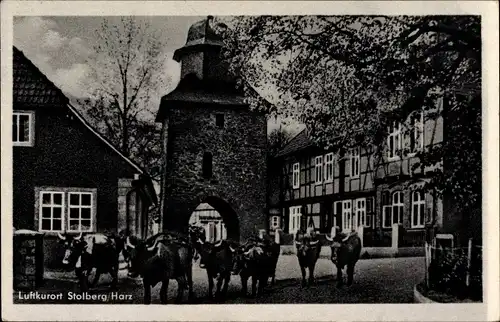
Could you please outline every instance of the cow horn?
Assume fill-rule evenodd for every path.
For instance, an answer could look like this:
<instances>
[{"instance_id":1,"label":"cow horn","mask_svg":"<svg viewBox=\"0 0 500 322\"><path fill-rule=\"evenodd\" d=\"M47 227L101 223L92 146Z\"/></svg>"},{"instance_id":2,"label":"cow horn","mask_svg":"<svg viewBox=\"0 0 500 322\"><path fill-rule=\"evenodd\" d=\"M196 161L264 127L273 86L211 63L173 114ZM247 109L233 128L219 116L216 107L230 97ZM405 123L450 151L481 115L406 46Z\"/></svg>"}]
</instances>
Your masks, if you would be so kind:
<instances>
[{"instance_id":1,"label":"cow horn","mask_svg":"<svg viewBox=\"0 0 500 322\"><path fill-rule=\"evenodd\" d=\"M218 241L216 244L215 242L215 247L217 247L221 246L222 242L222 240Z\"/></svg>"},{"instance_id":2,"label":"cow horn","mask_svg":"<svg viewBox=\"0 0 500 322\"><path fill-rule=\"evenodd\" d=\"M326 234L325 233L325 238L329 241L333 241L333 237L331 237Z\"/></svg>"},{"instance_id":3,"label":"cow horn","mask_svg":"<svg viewBox=\"0 0 500 322\"><path fill-rule=\"evenodd\" d=\"M130 237L127 237L126 241L126 245L131 248L135 248L135 246L130 243Z\"/></svg>"},{"instance_id":4,"label":"cow horn","mask_svg":"<svg viewBox=\"0 0 500 322\"><path fill-rule=\"evenodd\" d=\"M236 250L237 249L233 249L230 245L229 247L230 251L234 253Z\"/></svg>"},{"instance_id":5,"label":"cow horn","mask_svg":"<svg viewBox=\"0 0 500 322\"><path fill-rule=\"evenodd\" d=\"M315 240L317 241L312 241L311 240L310 245L314 245L318 244L319 240Z\"/></svg>"},{"instance_id":6,"label":"cow horn","mask_svg":"<svg viewBox=\"0 0 500 322\"><path fill-rule=\"evenodd\" d=\"M347 236L343 239L342 238L342 242L344 242L348 240L350 236L349 235Z\"/></svg>"},{"instance_id":7,"label":"cow horn","mask_svg":"<svg viewBox=\"0 0 500 322\"><path fill-rule=\"evenodd\" d=\"M154 244L150 247L147 248L148 251L153 251L156 247L159 241L160 240L156 239Z\"/></svg>"},{"instance_id":8,"label":"cow horn","mask_svg":"<svg viewBox=\"0 0 500 322\"><path fill-rule=\"evenodd\" d=\"M203 245L205 243L200 239L202 238L198 238L198 242Z\"/></svg>"},{"instance_id":9,"label":"cow horn","mask_svg":"<svg viewBox=\"0 0 500 322\"><path fill-rule=\"evenodd\" d=\"M58 232L59 233L57 233L59 238L62 240L66 240L66 237L62 235L62 234Z\"/></svg>"},{"instance_id":10,"label":"cow horn","mask_svg":"<svg viewBox=\"0 0 500 322\"><path fill-rule=\"evenodd\" d=\"M250 255L251 252L253 248L250 249L246 252L244 252L245 257L246 256Z\"/></svg>"},{"instance_id":11,"label":"cow horn","mask_svg":"<svg viewBox=\"0 0 500 322\"><path fill-rule=\"evenodd\" d=\"M82 236L82 232L80 232L79 236L74 238L76 240L80 240Z\"/></svg>"}]
</instances>

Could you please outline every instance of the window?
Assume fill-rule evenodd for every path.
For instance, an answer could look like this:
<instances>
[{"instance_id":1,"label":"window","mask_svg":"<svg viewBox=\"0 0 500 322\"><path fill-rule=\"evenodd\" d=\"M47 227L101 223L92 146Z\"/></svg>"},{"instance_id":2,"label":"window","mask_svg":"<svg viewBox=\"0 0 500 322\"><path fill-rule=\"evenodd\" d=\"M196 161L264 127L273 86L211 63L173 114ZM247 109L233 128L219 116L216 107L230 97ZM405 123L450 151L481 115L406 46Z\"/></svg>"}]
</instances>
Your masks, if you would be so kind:
<instances>
[{"instance_id":1,"label":"window","mask_svg":"<svg viewBox=\"0 0 500 322\"><path fill-rule=\"evenodd\" d=\"M387 156L389 160L393 160L399 158L400 152L402 149L402 143L401 124L398 122L394 122L389 126L388 131L387 145L388 147Z\"/></svg>"},{"instance_id":2,"label":"window","mask_svg":"<svg viewBox=\"0 0 500 322\"><path fill-rule=\"evenodd\" d=\"M415 115L411 117L411 121L410 142L410 153L415 153L422 150L424 146L424 130L423 111L418 111Z\"/></svg>"},{"instance_id":3,"label":"window","mask_svg":"<svg viewBox=\"0 0 500 322\"><path fill-rule=\"evenodd\" d=\"M343 231L351 231L352 229L352 215L351 200L346 200L342 202L342 212L343 216L342 219L342 223Z\"/></svg>"},{"instance_id":4,"label":"window","mask_svg":"<svg viewBox=\"0 0 500 322\"><path fill-rule=\"evenodd\" d=\"M224 126L224 115L222 114L216 114L215 116L216 122L216 126L220 128L223 128Z\"/></svg>"},{"instance_id":5,"label":"window","mask_svg":"<svg viewBox=\"0 0 500 322\"><path fill-rule=\"evenodd\" d=\"M354 222L353 226L357 229L357 227L361 226L366 226L366 198L361 198L354 200L355 210Z\"/></svg>"},{"instance_id":6,"label":"window","mask_svg":"<svg viewBox=\"0 0 500 322\"><path fill-rule=\"evenodd\" d=\"M411 204L412 202L411 215L412 218L411 223L411 227L414 228L422 228L424 227L425 215L425 195L423 191L414 191L413 193L412 191L412 195Z\"/></svg>"},{"instance_id":7,"label":"window","mask_svg":"<svg viewBox=\"0 0 500 322\"><path fill-rule=\"evenodd\" d=\"M391 228L393 224L401 224L403 220L404 205L403 194L401 191L393 192L391 199L391 203L383 205L383 228Z\"/></svg>"},{"instance_id":8,"label":"window","mask_svg":"<svg viewBox=\"0 0 500 322\"><path fill-rule=\"evenodd\" d=\"M40 191L40 208L39 215L40 213L39 224L39 230L43 232L58 232L63 231L64 223L64 192Z\"/></svg>"},{"instance_id":9,"label":"window","mask_svg":"<svg viewBox=\"0 0 500 322\"><path fill-rule=\"evenodd\" d=\"M317 184L321 184L322 182L323 170L323 157L321 156L317 156L315 159L315 183Z\"/></svg>"},{"instance_id":10,"label":"window","mask_svg":"<svg viewBox=\"0 0 500 322\"><path fill-rule=\"evenodd\" d=\"M392 215L392 224L398 223L398 225L402 223L404 207L403 194L401 191L397 191L399 192L394 192L392 196L392 208L393 206Z\"/></svg>"},{"instance_id":11,"label":"window","mask_svg":"<svg viewBox=\"0 0 500 322\"><path fill-rule=\"evenodd\" d=\"M334 161L334 157L333 153L329 153L325 155L325 182L329 182L333 181L334 173L334 164L333 159Z\"/></svg>"},{"instance_id":12,"label":"window","mask_svg":"<svg viewBox=\"0 0 500 322\"><path fill-rule=\"evenodd\" d=\"M366 214L365 227L373 227L374 225L374 219L373 221L374 215L374 197L368 197L366 200Z\"/></svg>"},{"instance_id":13,"label":"window","mask_svg":"<svg viewBox=\"0 0 500 322\"><path fill-rule=\"evenodd\" d=\"M299 188L300 184L300 164L298 163L294 163L293 165L293 169L292 180L293 188L295 189Z\"/></svg>"},{"instance_id":14,"label":"window","mask_svg":"<svg viewBox=\"0 0 500 322\"><path fill-rule=\"evenodd\" d=\"M270 219L270 227L272 230L276 229L280 227L280 223L279 216L272 216Z\"/></svg>"},{"instance_id":15,"label":"window","mask_svg":"<svg viewBox=\"0 0 500 322\"><path fill-rule=\"evenodd\" d=\"M73 232L75 231L80 232L87 232L92 230L92 211L93 205L92 194L87 192L70 192L69 195L69 205L68 203L69 214L68 231Z\"/></svg>"},{"instance_id":16,"label":"window","mask_svg":"<svg viewBox=\"0 0 500 322\"><path fill-rule=\"evenodd\" d=\"M301 207L299 206L293 206L295 207L290 207L289 226L289 234L293 234L297 233L300 229L301 219Z\"/></svg>"},{"instance_id":17,"label":"window","mask_svg":"<svg viewBox=\"0 0 500 322\"><path fill-rule=\"evenodd\" d=\"M13 112L12 129L12 138L14 146L33 146L34 142L34 114L31 112Z\"/></svg>"},{"instance_id":18,"label":"window","mask_svg":"<svg viewBox=\"0 0 500 322\"><path fill-rule=\"evenodd\" d=\"M332 224L335 228L337 225L337 218L341 218L342 215L343 203L342 201L335 201L333 207L334 207L333 210L334 215L333 224Z\"/></svg>"},{"instance_id":19,"label":"window","mask_svg":"<svg viewBox=\"0 0 500 322\"><path fill-rule=\"evenodd\" d=\"M206 179L208 179L212 177L212 154L209 152L205 152L203 156L203 163L202 167L203 177Z\"/></svg>"},{"instance_id":20,"label":"window","mask_svg":"<svg viewBox=\"0 0 500 322\"><path fill-rule=\"evenodd\" d=\"M360 151L359 147L351 149L350 156L350 176L354 178L355 178L359 177L360 173Z\"/></svg>"},{"instance_id":21,"label":"window","mask_svg":"<svg viewBox=\"0 0 500 322\"><path fill-rule=\"evenodd\" d=\"M96 196L96 189L74 188L52 188L47 187L43 188L35 188L35 192L38 198L37 202L38 206L35 213L39 231L46 232L60 232L64 231L75 232L90 232L95 230Z\"/></svg>"},{"instance_id":22,"label":"window","mask_svg":"<svg viewBox=\"0 0 500 322\"><path fill-rule=\"evenodd\" d=\"M403 224L403 215L404 207L403 192L399 191L395 191L392 195L390 200L387 200L389 196L388 192L384 192L382 195L382 202L384 206L382 208L382 228L391 228L395 224Z\"/></svg>"}]
</instances>

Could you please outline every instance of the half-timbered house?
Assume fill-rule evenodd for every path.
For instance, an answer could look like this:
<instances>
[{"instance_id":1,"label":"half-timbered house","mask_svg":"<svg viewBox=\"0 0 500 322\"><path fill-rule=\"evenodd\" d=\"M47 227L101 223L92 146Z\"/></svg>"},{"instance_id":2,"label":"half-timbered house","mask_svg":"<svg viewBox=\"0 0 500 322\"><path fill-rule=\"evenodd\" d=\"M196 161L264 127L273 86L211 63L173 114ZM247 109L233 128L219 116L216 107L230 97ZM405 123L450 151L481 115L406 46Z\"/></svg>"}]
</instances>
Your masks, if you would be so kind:
<instances>
[{"instance_id":1,"label":"half-timbered house","mask_svg":"<svg viewBox=\"0 0 500 322\"><path fill-rule=\"evenodd\" d=\"M274 168L269 201L270 227L283 229L286 233L293 234L300 230L311 228L320 233L329 233L334 225L344 231L357 230L360 226L364 226L365 244L376 246L390 246L394 224L401 228L400 245L420 245L423 240L426 225L440 221L443 203L428 192L424 192L423 186L432 174L434 169L429 167L415 169L414 165L418 162L417 153L443 142L443 124L442 117L433 117L440 114L421 110L412 113L404 124L395 122L389 127L386 142L383 147L359 146L348 148L337 146L330 150L325 150L312 142L306 129L297 134L276 154L270 164ZM438 101L435 109L442 109L442 101Z\"/></svg>"}]
</instances>

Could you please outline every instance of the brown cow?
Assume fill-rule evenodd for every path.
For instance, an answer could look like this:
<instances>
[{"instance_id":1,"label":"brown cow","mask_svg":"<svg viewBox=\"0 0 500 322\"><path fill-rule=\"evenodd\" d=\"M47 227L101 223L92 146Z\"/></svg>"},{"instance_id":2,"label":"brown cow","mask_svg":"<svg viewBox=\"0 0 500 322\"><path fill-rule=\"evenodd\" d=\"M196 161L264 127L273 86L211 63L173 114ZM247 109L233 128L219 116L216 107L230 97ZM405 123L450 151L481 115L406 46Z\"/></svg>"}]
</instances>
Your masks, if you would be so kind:
<instances>
[{"instance_id":1,"label":"brown cow","mask_svg":"<svg viewBox=\"0 0 500 322\"><path fill-rule=\"evenodd\" d=\"M297 234L295 242L297 250L297 255L302 275L302 282L301 284L303 287L307 285L306 280L306 267L309 271L309 276L308 281L310 285L314 283L314 272L315 266L320 254L321 250L321 244L319 240L315 235L313 231L310 231L306 233L301 233Z\"/></svg>"},{"instance_id":2,"label":"brown cow","mask_svg":"<svg viewBox=\"0 0 500 322\"><path fill-rule=\"evenodd\" d=\"M145 241L136 239L135 246L131 239L127 237L126 246L130 255L129 276L132 277L142 276L144 289L144 304L150 304L151 300L151 287L161 282L160 298L162 303L167 304L168 285L170 279L175 279L178 284L178 291L176 299L176 303L181 303L183 296L183 292L187 285L189 289L189 298L193 299L192 278L192 267L193 249L187 238L181 238L175 234L165 233L160 233L149 238Z\"/></svg>"},{"instance_id":3,"label":"brown cow","mask_svg":"<svg viewBox=\"0 0 500 322\"><path fill-rule=\"evenodd\" d=\"M348 234L340 233L336 234L336 228L334 227L330 236L326 235L326 239L331 242L330 249L331 247L331 260L337 268L337 286L340 287L343 285L342 270L346 265L348 278L347 285L351 285L353 281L353 276L355 264L356 264L360 257L361 249L361 240L356 232L353 232Z\"/></svg>"}]
</instances>

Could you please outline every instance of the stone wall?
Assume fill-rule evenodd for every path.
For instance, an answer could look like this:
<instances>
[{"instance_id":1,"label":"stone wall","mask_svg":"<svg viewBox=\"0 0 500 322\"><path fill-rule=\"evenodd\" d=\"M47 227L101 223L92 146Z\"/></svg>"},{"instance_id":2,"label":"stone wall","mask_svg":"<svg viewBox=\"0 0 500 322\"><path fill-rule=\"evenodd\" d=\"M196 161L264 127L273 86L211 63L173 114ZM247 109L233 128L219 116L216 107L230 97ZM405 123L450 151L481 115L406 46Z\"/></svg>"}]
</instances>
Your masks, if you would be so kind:
<instances>
[{"instance_id":1,"label":"stone wall","mask_svg":"<svg viewBox=\"0 0 500 322\"><path fill-rule=\"evenodd\" d=\"M43 281L43 235L36 232L26 231L19 231L14 234L14 244L13 251L14 259L13 263L14 281L14 289L34 289L39 286L40 286Z\"/></svg>"},{"instance_id":2,"label":"stone wall","mask_svg":"<svg viewBox=\"0 0 500 322\"><path fill-rule=\"evenodd\" d=\"M228 229L228 238L245 238L255 234L258 230L267 228L266 203L267 194L266 177L267 157L266 153L267 141L267 125L265 116L240 107L224 106L191 105L170 108L169 113L168 151L167 158L165 192L164 227L168 229L183 229L187 224L194 209L202 202L208 202L221 214ZM204 152L212 152L213 176L208 179L204 178L202 170ZM216 114L224 114L224 127L218 127L215 123Z\"/></svg>"}]
</instances>

